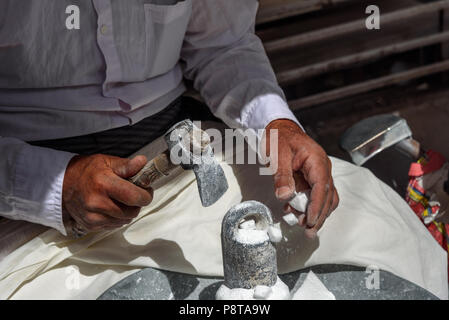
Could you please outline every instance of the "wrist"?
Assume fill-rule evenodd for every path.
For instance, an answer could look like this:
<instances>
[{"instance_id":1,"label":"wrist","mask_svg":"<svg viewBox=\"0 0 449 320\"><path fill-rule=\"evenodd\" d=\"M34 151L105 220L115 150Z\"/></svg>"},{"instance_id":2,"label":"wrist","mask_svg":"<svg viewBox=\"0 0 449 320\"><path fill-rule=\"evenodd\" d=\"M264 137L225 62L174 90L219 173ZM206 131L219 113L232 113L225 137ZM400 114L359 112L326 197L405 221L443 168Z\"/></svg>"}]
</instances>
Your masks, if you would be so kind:
<instances>
[{"instance_id":1,"label":"wrist","mask_svg":"<svg viewBox=\"0 0 449 320\"><path fill-rule=\"evenodd\" d=\"M267 125L265 129L268 130L276 129L287 130L291 132L292 133L296 132L300 134L305 134L304 130L300 127L297 123L290 119L277 119L272 121Z\"/></svg>"}]
</instances>

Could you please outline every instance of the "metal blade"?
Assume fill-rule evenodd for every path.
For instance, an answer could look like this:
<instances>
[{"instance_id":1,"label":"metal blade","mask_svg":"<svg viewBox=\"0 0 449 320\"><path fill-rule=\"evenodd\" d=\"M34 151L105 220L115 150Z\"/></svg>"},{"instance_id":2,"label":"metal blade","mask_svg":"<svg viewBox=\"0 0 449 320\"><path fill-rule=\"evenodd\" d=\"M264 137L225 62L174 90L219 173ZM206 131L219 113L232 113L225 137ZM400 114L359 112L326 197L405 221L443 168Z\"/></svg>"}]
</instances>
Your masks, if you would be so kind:
<instances>
[{"instance_id":1,"label":"metal blade","mask_svg":"<svg viewBox=\"0 0 449 320\"><path fill-rule=\"evenodd\" d=\"M196 176L200 198L203 206L206 207L210 206L216 202L228 189L228 185L226 177L222 168L215 159L209 164L205 165L194 165L193 169Z\"/></svg>"}]
</instances>

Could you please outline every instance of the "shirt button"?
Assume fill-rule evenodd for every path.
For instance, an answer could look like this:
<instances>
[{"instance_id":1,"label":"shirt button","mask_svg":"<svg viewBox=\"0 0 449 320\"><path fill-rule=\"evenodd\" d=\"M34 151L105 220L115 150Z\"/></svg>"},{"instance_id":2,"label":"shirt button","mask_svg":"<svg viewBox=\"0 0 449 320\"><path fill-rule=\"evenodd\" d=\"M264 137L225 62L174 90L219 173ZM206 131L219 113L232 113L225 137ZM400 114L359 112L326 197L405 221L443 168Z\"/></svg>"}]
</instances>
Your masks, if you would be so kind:
<instances>
[{"instance_id":1,"label":"shirt button","mask_svg":"<svg viewBox=\"0 0 449 320\"><path fill-rule=\"evenodd\" d=\"M100 28L100 32L103 36L104 35L107 33L107 27L106 25L102 25Z\"/></svg>"}]
</instances>

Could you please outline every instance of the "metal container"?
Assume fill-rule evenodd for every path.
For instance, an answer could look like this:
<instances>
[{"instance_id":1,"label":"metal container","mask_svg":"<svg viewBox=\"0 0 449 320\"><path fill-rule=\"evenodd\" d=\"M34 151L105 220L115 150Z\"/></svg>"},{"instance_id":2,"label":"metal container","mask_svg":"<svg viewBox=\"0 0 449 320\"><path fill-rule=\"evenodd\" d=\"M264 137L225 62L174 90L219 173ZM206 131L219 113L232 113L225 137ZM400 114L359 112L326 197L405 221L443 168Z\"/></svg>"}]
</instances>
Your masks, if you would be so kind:
<instances>
[{"instance_id":1,"label":"metal container","mask_svg":"<svg viewBox=\"0 0 449 320\"><path fill-rule=\"evenodd\" d=\"M222 231L221 235L224 270L224 284L229 288L240 288L251 289L258 285L273 286L277 280L277 266L276 251L267 234L267 239L256 243L240 242L237 234L241 222L246 218L252 217L255 221L256 229L265 230L273 223L272 219L271 212L264 204L256 201L246 201L232 207L225 216L222 223Z\"/></svg>"}]
</instances>

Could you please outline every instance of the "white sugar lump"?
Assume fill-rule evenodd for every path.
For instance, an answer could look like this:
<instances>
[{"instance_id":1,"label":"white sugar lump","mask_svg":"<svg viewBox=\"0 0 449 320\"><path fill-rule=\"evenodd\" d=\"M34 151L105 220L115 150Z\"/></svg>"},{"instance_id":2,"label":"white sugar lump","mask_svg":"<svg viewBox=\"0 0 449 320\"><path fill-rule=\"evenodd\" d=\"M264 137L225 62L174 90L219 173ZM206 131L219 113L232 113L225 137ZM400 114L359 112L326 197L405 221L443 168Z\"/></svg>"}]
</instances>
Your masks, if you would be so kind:
<instances>
[{"instance_id":1,"label":"white sugar lump","mask_svg":"<svg viewBox=\"0 0 449 320\"><path fill-rule=\"evenodd\" d=\"M274 286L268 287L270 291L268 295L264 295L268 292L261 292L267 289L257 287L252 289L237 288L231 289L226 286L227 285L222 284L216 293L216 300L253 300L257 299L264 300L290 300L291 298L290 291L287 285L278 277L276 282ZM256 295L256 288L259 291ZM259 297L261 298L256 298L256 296Z\"/></svg>"},{"instance_id":2,"label":"white sugar lump","mask_svg":"<svg viewBox=\"0 0 449 320\"><path fill-rule=\"evenodd\" d=\"M240 243L251 244L255 244L264 242L270 239L268 235L267 230L262 230L254 229L256 230L246 229L237 229L234 235L235 240Z\"/></svg>"},{"instance_id":3,"label":"white sugar lump","mask_svg":"<svg viewBox=\"0 0 449 320\"><path fill-rule=\"evenodd\" d=\"M246 220L248 221L243 221L245 222L240 223L239 228L242 229L249 229L254 230L256 229L256 225L254 220Z\"/></svg>"},{"instance_id":4,"label":"white sugar lump","mask_svg":"<svg viewBox=\"0 0 449 320\"><path fill-rule=\"evenodd\" d=\"M272 292L272 288L268 286L263 285L259 285L254 288L254 293L253 297L256 299L266 300L270 296Z\"/></svg>"},{"instance_id":5,"label":"white sugar lump","mask_svg":"<svg viewBox=\"0 0 449 320\"><path fill-rule=\"evenodd\" d=\"M304 212L305 214L309 200L308 192L301 192L297 193L295 192L296 195L295 196L292 200L289 201L290 206L291 206L296 210L300 212Z\"/></svg>"},{"instance_id":6,"label":"white sugar lump","mask_svg":"<svg viewBox=\"0 0 449 320\"><path fill-rule=\"evenodd\" d=\"M300 288L293 294L292 300L336 300L334 294L330 292L315 274L311 271L309 271L304 282Z\"/></svg>"},{"instance_id":7,"label":"white sugar lump","mask_svg":"<svg viewBox=\"0 0 449 320\"><path fill-rule=\"evenodd\" d=\"M271 225L268 228L268 234L271 242L277 243L281 241L282 239L282 232L280 228L280 224L279 223L275 223L277 224Z\"/></svg>"},{"instance_id":8,"label":"white sugar lump","mask_svg":"<svg viewBox=\"0 0 449 320\"><path fill-rule=\"evenodd\" d=\"M233 289L228 288L226 285L222 284L219 288L216 293L216 300L254 300L254 289L235 288Z\"/></svg>"},{"instance_id":9,"label":"white sugar lump","mask_svg":"<svg viewBox=\"0 0 449 320\"><path fill-rule=\"evenodd\" d=\"M283 216L284 221L291 226L292 226L299 223L299 221L295 214L291 213L288 214Z\"/></svg>"}]
</instances>

